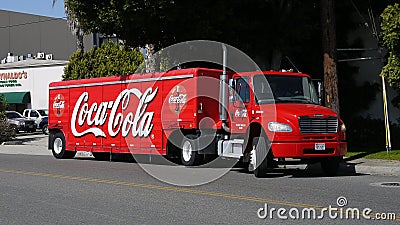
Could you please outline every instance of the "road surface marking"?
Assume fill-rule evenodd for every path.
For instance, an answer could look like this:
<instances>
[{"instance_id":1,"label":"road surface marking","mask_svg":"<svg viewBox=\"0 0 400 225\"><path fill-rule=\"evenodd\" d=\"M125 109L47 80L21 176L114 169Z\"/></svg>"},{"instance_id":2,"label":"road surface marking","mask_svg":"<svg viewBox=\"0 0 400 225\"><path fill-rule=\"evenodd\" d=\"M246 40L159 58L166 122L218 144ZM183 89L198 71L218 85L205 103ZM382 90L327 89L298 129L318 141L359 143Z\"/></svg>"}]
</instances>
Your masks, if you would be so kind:
<instances>
[{"instance_id":1,"label":"road surface marking","mask_svg":"<svg viewBox=\"0 0 400 225\"><path fill-rule=\"evenodd\" d=\"M33 172L29 171L11 170L0 169L0 172L5 173L28 175L43 177L47 177L63 179L72 180L93 182L98 183L119 185L124 186L139 187L149 189L161 190L177 192L184 193L188 193L202 195L207 196L220 197L230 199L243 200L247 201L274 204L288 206L292 207L307 208L313 208L317 210L321 210L327 207L299 203L284 201L280 201L264 198L253 197L249 196L245 196L215 192L204 191L191 189L165 186L146 184L137 183L120 181L114 180L109 180L86 177L71 176L46 173ZM394 219L400 221L400 217L397 217ZM371 217L375 217L375 214L371 213Z\"/></svg>"}]
</instances>

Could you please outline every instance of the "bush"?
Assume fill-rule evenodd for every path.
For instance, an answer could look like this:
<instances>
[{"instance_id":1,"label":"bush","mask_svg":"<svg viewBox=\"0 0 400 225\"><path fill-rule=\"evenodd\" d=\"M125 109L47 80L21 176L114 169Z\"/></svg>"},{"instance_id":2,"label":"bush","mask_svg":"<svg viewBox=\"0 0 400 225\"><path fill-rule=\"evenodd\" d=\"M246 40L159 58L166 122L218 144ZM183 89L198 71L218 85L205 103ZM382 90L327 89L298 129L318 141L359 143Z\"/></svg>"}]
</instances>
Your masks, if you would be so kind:
<instances>
[{"instance_id":1,"label":"bush","mask_svg":"<svg viewBox=\"0 0 400 225\"><path fill-rule=\"evenodd\" d=\"M4 112L0 112L0 143L2 143L6 141L8 141L12 139L16 136L15 132L7 123L7 119L4 114L5 114Z\"/></svg>"},{"instance_id":2,"label":"bush","mask_svg":"<svg viewBox=\"0 0 400 225\"><path fill-rule=\"evenodd\" d=\"M7 106L7 101L4 95L5 94L0 94L0 143L2 143L6 141L8 141L15 137L15 132L7 123L7 119L5 115L5 110Z\"/></svg>"},{"instance_id":3,"label":"bush","mask_svg":"<svg viewBox=\"0 0 400 225\"><path fill-rule=\"evenodd\" d=\"M64 70L63 80L68 80L110 76L126 75L134 73L139 66L144 60L143 55L136 49L130 49L123 45L113 42L109 42L108 44L104 44L99 48L94 48L91 50L82 52L80 51L75 52L71 57L70 61Z\"/></svg>"}]
</instances>

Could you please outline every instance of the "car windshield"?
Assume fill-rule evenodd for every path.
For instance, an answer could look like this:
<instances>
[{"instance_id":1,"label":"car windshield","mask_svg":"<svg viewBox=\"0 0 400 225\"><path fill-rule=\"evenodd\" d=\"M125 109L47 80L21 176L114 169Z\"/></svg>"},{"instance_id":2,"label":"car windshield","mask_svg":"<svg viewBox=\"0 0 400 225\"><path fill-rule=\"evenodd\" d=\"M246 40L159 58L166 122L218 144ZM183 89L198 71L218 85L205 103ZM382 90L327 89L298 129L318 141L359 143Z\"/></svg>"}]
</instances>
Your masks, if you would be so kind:
<instances>
[{"instance_id":1,"label":"car windshield","mask_svg":"<svg viewBox=\"0 0 400 225\"><path fill-rule=\"evenodd\" d=\"M47 110L37 110L40 115L43 116L48 116Z\"/></svg>"},{"instance_id":2,"label":"car windshield","mask_svg":"<svg viewBox=\"0 0 400 225\"><path fill-rule=\"evenodd\" d=\"M257 104L264 104L276 102L276 103L285 102L292 102L307 104L319 104L318 99L316 91L314 86L310 78L302 76L268 75L255 75L253 79L254 91Z\"/></svg>"},{"instance_id":3,"label":"car windshield","mask_svg":"<svg viewBox=\"0 0 400 225\"><path fill-rule=\"evenodd\" d=\"M22 115L17 112L7 112L6 115L7 118L10 119L19 118L23 118Z\"/></svg>"}]
</instances>

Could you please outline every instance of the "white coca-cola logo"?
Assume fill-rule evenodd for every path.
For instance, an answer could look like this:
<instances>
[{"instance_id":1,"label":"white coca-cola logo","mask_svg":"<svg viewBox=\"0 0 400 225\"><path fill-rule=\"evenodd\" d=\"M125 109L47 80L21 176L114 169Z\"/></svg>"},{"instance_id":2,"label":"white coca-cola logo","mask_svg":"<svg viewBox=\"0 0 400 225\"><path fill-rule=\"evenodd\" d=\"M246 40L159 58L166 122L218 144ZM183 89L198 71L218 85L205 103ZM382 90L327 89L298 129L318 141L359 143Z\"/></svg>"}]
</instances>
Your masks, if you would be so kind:
<instances>
[{"instance_id":1,"label":"white coca-cola logo","mask_svg":"<svg viewBox=\"0 0 400 225\"><path fill-rule=\"evenodd\" d=\"M177 96L172 96L172 94L169 98L169 103L172 104L170 103L175 104L182 104L186 103L187 94L180 94Z\"/></svg>"},{"instance_id":2,"label":"white coca-cola logo","mask_svg":"<svg viewBox=\"0 0 400 225\"><path fill-rule=\"evenodd\" d=\"M107 137L103 130L97 127L105 124L108 118L107 130L110 137L116 137L121 131L123 137L127 137L130 132L133 137L148 137L153 128L152 119L153 121L154 112L148 112L146 111L148 104L152 102L157 94L158 88L153 91L150 87L143 93L139 90L135 88L123 90L117 97L115 101L108 101L99 103L95 102L90 107L88 103L89 97L89 92L83 92L76 102L72 115L71 122L71 128L72 132L75 137L80 137L90 133L98 137ZM118 111L119 105L124 112L129 106L131 95L136 96L139 100L139 102L135 112L130 111L130 112L124 114ZM91 128L89 128L80 132L77 130L77 126L82 127L85 123ZM90 127L94 125L96 127Z\"/></svg>"},{"instance_id":3,"label":"white coca-cola logo","mask_svg":"<svg viewBox=\"0 0 400 225\"><path fill-rule=\"evenodd\" d=\"M64 105L65 101L61 101L59 102L58 103L56 102L53 103L53 108L56 109L64 109Z\"/></svg>"}]
</instances>

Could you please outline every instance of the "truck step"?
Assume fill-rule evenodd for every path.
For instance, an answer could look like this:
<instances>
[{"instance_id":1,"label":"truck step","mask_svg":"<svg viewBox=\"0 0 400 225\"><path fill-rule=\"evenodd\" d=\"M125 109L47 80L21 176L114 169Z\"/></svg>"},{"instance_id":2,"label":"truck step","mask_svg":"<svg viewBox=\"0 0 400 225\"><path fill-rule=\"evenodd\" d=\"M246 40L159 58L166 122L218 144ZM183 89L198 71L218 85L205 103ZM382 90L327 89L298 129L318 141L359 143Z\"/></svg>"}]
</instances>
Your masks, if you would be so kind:
<instances>
[{"instance_id":1,"label":"truck step","mask_svg":"<svg viewBox=\"0 0 400 225\"><path fill-rule=\"evenodd\" d=\"M243 156L243 146L244 140L242 139L234 139L232 140L222 140L218 141L218 155L223 157L234 158L239 158Z\"/></svg>"}]
</instances>

